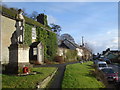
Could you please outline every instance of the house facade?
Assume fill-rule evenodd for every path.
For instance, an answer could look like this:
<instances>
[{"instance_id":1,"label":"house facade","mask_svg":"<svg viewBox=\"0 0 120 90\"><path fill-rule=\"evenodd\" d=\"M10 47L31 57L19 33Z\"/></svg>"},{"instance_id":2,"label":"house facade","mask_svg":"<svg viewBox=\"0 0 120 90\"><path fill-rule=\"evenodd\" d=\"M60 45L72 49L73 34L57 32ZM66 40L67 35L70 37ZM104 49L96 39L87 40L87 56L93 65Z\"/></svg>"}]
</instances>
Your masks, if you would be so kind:
<instances>
[{"instance_id":1,"label":"house facade","mask_svg":"<svg viewBox=\"0 0 120 90\"><path fill-rule=\"evenodd\" d=\"M67 56L68 51L72 51L70 52L76 51L73 53L76 53L76 57L74 57L74 59L83 60L87 60L91 59L92 55L92 51L91 53L87 48L83 47L81 47L75 43L72 42L66 39L62 41L58 48L58 50L57 55L62 56L63 56L64 60Z\"/></svg>"},{"instance_id":2,"label":"house facade","mask_svg":"<svg viewBox=\"0 0 120 90\"><path fill-rule=\"evenodd\" d=\"M107 48L105 52L104 50L102 55L105 55L103 56L109 59L113 62L120 62L120 51L118 50L110 50L110 48L108 48L108 50Z\"/></svg>"}]
</instances>

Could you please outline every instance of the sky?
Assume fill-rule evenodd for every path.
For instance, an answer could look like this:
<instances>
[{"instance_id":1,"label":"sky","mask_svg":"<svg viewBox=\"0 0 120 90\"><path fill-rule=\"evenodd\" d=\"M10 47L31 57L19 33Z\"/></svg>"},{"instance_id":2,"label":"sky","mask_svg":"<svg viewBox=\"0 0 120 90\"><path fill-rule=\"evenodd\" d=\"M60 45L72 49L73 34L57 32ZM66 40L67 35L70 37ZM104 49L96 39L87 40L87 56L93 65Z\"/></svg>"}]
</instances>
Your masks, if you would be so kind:
<instances>
[{"instance_id":1,"label":"sky","mask_svg":"<svg viewBox=\"0 0 120 90\"><path fill-rule=\"evenodd\" d=\"M14 7L23 9L24 8L26 13L31 14L33 11L37 11L38 13L42 13L44 12L48 17L48 23L54 23L61 26L62 28L61 34L63 34L67 33L71 35L75 40L75 41L77 44L81 44L82 35L84 38L84 42L87 46L93 50L93 53L100 53L108 48L111 48L111 50L117 50L118 48L118 2L3 2L3 4L5 4L9 7ZM45 13L44 11L45 9Z\"/></svg>"}]
</instances>

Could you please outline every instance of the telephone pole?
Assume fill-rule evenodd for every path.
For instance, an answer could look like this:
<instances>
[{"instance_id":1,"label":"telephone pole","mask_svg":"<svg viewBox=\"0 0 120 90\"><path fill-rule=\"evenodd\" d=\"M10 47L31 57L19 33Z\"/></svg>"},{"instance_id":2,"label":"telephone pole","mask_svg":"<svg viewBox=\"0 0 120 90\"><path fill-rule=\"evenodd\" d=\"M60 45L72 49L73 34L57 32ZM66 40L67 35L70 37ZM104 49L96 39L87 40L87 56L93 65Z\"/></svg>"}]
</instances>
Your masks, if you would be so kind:
<instances>
[{"instance_id":1,"label":"telephone pole","mask_svg":"<svg viewBox=\"0 0 120 90\"><path fill-rule=\"evenodd\" d=\"M82 46L84 46L84 37L82 35Z\"/></svg>"}]
</instances>

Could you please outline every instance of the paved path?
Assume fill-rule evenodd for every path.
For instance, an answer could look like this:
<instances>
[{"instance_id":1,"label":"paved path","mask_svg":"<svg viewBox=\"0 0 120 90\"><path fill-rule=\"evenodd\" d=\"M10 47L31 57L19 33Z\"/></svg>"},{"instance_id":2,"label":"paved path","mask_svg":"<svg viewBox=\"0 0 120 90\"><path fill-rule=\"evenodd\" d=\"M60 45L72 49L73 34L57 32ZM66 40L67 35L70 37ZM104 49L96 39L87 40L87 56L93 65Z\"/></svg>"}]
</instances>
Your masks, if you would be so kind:
<instances>
[{"instance_id":1,"label":"paved path","mask_svg":"<svg viewBox=\"0 0 120 90\"><path fill-rule=\"evenodd\" d=\"M62 80L63 80L64 72L66 68L66 65L71 64L79 63L79 61L75 61L77 62L72 62L61 64L47 65L36 65L33 67L57 67L58 68L58 72L57 73L54 77L53 80L49 86L49 88L61 88Z\"/></svg>"}]
</instances>

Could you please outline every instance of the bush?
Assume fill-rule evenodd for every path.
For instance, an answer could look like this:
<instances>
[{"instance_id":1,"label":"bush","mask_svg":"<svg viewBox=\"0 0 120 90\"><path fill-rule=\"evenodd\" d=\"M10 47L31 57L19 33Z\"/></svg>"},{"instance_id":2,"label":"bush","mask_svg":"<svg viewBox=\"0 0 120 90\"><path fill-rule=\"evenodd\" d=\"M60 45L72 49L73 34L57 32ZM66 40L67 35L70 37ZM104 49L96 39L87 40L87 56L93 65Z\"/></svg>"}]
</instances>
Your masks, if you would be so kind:
<instances>
[{"instance_id":1,"label":"bush","mask_svg":"<svg viewBox=\"0 0 120 90\"><path fill-rule=\"evenodd\" d=\"M34 64L38 65L41 64L39 61L34 61Z\"/></svg>"},{"instance_id":2,"label":"bush","mask_svg":"<svg viewBox=\"0 0 120 90\"><path fill-rule=\"evenodd\" d=\"M51 61L47 59L46 60L45 58L44 63L49 64L51 64Z\"/></svg>"},{"instance_id":3,"label":"bush","mask_svg":"<svg viewBox=\"0 0 120 90\"><path fill-rule=\"evenodd\" d=\"M66 55L66 59L65 57L66 61L73 61L77 60L77 51L75 50L67 50Z\"/></svg>"},{"instance_id":4,"label":"bush","mask_svg":"<svg viewBox=\"0 0 120 90\"><path fill-rule=\"evenodd\" d=\"M63 57L61 56L55 56L54 61L61 63L65 62L64 61Z\"/></svg>"}]
</instances>

